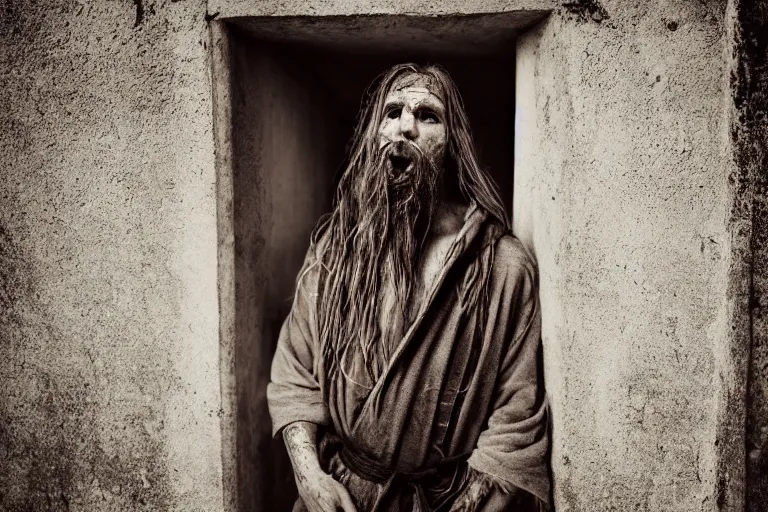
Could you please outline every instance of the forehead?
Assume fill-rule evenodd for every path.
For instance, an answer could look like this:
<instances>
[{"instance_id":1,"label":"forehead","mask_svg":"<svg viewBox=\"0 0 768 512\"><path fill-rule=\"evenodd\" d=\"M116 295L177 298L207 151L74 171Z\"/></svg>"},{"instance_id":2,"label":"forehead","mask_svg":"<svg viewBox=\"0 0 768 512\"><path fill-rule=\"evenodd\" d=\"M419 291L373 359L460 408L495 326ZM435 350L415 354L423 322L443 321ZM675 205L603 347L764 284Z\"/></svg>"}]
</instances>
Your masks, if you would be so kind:
<instances>
[{"instance_id":1,"label":"forehead","mask_svg":"<svg viewBox=\"0 0 768 512\"><path fill-rule=\"evenodd\" d=\"M427 103L434 106L443 107L442 95L439 88L431 76L413 73L404 75L395 80L389 89L386 99L387 102L394 102L408 104L416 104Z\"/></svg>"}]
</instances>

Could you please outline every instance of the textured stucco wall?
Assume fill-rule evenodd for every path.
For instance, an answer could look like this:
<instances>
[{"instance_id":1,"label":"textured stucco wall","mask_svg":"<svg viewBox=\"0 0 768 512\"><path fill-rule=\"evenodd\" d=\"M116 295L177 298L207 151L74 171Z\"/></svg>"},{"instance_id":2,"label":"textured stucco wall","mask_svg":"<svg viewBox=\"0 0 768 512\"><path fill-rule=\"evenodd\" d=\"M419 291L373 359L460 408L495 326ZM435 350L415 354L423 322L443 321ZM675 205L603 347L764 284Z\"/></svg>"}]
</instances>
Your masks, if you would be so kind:
<instances>
[{"instance_id":1,"label":"textured stucco wall","mask_svg":"<svg viewBox=\"0 0 768 512\"><path fill-rule=\"evenodd\" d=\"M0 381L0 510L165 510L208 511L220 509L222 501L220 447L216 270L215 178L205 2L110 2L4 1L0 10Z\"/></svg>"},{"instance_id":2,"label":"textured stucco wall","mask_svg":"<svg viewBox=\"0 0 768 512\"><path fill-rule=\"evenodd\" d=\"M728 352L730 340L729 298L726 294L731 242L727 226L730 162L726 113L725 2L579 2L561 10L519 41L514 214L516 231L535 251L540 266L546 379L553 410L553 465L557 511L660 511L739 510L740 461L728 461L721 445L739 444L739 438L720 438L725 393L741 385ZM717 469L723 460L729 464L725 475Z\"/></svg>"},{"instance_id":3,"label":"textured stucco wall","mask_svg":"<svg viewBox=\"0 0 768 512\"><path fill-rule=\"evenodd\" d=\"M273 337L277 314L256 307L253 298L279 297L299 263L267 248L300 244L321 206L314 200L276 224L273 214L315 184L250 179L244 161L235 204L241 206L230 242L241 258L229 277L237 304L231 332L252 344L224 347L227 354L240 349L234 388L220 401L215 181L205 1L35 2L4 2L0 11L0 402L0 510L221 510L223 461L232 466L235 453L221 450L219 415L225 410L226 450L243 446L238 478L225 478L227 503L261 507L280 497L258 498L277 491L248 485L275 477L263 459L273 449L267 436L262 390L271 348L252 340ZM515 225L519 235L535 248L541 270L547 380L553 407L555 496L559 511L741 510L743 489L744 349L752 341L747 447L750 511L764 510L765 464L766 271L765 96L765 9L757 2L710 0L671 2L509 0L305 1L209 0L208 11L219 16L390 14L436 15L555 8L551 18L519 42ZM265 99L288 102L288 111L306 102L284 74L271 81L272 98L257 91L238 97L255 99L254 112L263 112ZM292 152L313 136L294 136L306 117L271 117L274 134L287 134ZM278 153L286 142L268 138L272 154L299 159L275 164L286 173L311 166L300 153ZM273 288L253 266L260 262L281 270ZM239 149L255 158L271 154L243 139Z\"/></svg>"}]
</instances>

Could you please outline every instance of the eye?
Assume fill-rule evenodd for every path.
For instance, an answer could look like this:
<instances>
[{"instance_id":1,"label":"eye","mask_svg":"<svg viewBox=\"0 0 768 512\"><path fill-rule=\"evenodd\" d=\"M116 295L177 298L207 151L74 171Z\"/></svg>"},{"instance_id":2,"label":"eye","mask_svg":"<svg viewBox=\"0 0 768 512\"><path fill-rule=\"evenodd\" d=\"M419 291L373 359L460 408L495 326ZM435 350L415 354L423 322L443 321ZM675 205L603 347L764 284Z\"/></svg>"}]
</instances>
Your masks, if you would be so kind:
<instances>
[{"instance_id":1,"label":"eye","mask_svg":"<svg viewBox=\"0 0 768 512\"><path fill-rule=\"evenodd\" d=\"M401 107L391 107L391 108L387 110L386 114L387 118L392 119L396 119L400 117L402 109Z\"/></svg>"},{"instance_id":2,"label":"eye","mask_svg":"<svg viewBox=\"0 0 768 512\"><path fill-rule=\"evenodd\" d=\"M430 109L422 108L424 109L419 109L417 113L418 119L426 123L439 123L440 119L436 113Z\"/></svg>"}]
</instances>

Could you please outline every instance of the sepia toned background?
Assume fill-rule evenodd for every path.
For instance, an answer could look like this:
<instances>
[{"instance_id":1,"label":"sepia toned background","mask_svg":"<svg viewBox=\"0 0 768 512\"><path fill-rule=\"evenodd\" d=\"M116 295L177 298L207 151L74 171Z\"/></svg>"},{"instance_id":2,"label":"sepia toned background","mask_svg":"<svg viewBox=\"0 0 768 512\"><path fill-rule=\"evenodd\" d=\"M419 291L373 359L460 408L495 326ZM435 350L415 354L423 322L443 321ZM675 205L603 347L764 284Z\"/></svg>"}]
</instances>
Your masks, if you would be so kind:
<instances>
[{"instance_id":1,"label":"sepia toned background","mask_svg":"<svg viewBox=\"0 0 768 512\"><path fill-rule=\"evenodd\" d=\"M279 442L270 438L264 391L272 348L313 223L327 208L365 85L389 63L412 58L445 62L464 93L483 161L499 183L517 234L535 254L540 270L546 383L552 406L554 497L557 511L762 511L768 506L768 350L768 298L768 162L764 140L768 140L768 7L744 0L573 1L531 0L431 1L113 0L106 2L5 0L0 9L0 510L82 510L277 511L292 499L290 469Z\"/></svg>"}]
</instances>

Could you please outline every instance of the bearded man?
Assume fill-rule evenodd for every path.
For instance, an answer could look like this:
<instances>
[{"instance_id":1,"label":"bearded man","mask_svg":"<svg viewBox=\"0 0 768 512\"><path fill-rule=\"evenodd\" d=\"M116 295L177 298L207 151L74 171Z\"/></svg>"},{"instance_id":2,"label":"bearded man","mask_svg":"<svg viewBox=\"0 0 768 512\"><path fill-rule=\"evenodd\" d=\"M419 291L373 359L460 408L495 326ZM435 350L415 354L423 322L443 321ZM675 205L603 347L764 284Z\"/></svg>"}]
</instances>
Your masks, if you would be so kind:
<instances>
[{"instance_id":1,"label":"bearded man","mask_svg":"<svg viewBox=\"0 0 768 512\"><path fill-rule=\"evenodd\" d=\"M511 235L504 210L492 180L478 165L464 108L455 85L443 68L398 64L380 78L359 120L349 164L341 177L332 213L318 222L299 278L292 310L281 329L267 396L275 435L282 433L293 467L300 496L293 511L437 511L512 510L521 512L547 510L549 501L547 408L540 367L540 325L535 266L519 241Z\"/></svg>"}]
</instances>

